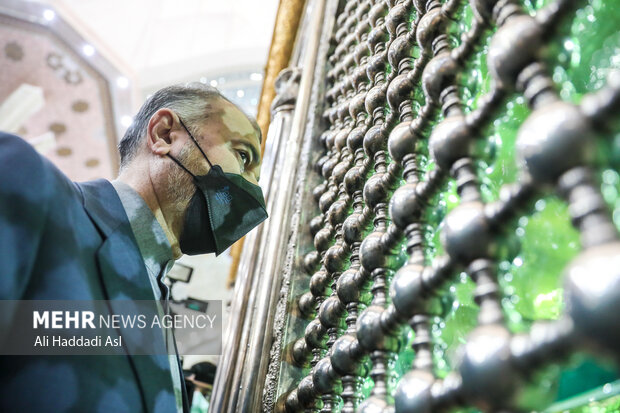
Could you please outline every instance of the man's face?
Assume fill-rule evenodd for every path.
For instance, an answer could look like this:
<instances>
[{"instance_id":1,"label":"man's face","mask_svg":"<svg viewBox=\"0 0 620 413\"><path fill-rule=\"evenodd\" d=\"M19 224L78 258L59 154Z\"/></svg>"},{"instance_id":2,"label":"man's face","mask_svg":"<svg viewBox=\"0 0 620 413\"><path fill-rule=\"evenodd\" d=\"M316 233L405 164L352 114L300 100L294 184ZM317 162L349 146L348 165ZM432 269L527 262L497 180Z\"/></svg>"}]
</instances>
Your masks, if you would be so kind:
<instances>
[{"instance_id":1,"label":"man's face","mask_svg":"<svg viewBox=\"0 0 620 413\"><path fill-rule=\"evenodd\" d=\"M219 165L224 172L239 174L252 183L257 184L260 172L261 158L259 135L244 113L229 102L220 99L210 104L209 114L193 135L213 165ZM167 158L167 167L164 173L165 178L166 198L177 214L182 215L196 189L192 177ZM206 175L210 166L182 126L179 131L186 136L182 137L181 148L176 155L178 160L195 175Z\"/></svg>"},{"instance_id":2,"label":"man's face","mask_svg":"<svg viewBox=\"0 0 620 413\"><path fill-rule=\"evenodd\" d=\"M161 213L171 237L179 240L189 202L196 192L197 188L191 176L202 176L208 174L210 164L199 149L205 153L212 165L218 165L226 173L239 174L250 183L257 184L261 166L260 131L255 129L252 122L233 104L223 99L218 99L208 104L206 113L201 122L194 122L187 125L197 142L198 148L187 131L179 121L178 114L167 108L160 109L150 119L147 132L148 151L153 155L143 158L142 164L137 162L132 169L135 173L135 180L146 179L152 188L153 196L149 198L156 207L154 211ZM176 258L182 254L178 242L173 242L173 251ZM186 172L170 158L175 157L190 173Z\"/></svg>"},{"instance_id":3,"label":"man's face","mask_svg":"<svg viewBox=\"0 0 620 413\"><path fill-rule=\"evenodd\" d=\"M220 166L224 172L239 174L252 183L257 184L259 179L261 163L261 152L258 132L243 112L229 102L221 99L213 103L209 114L198 131L194 136L211 163ZM208 171L208 164L198 149L190 140L190 144L195 148L190 156L190 163L197 169L190 169L194 174L203 175Z\"/></svg>"}]
</instances>

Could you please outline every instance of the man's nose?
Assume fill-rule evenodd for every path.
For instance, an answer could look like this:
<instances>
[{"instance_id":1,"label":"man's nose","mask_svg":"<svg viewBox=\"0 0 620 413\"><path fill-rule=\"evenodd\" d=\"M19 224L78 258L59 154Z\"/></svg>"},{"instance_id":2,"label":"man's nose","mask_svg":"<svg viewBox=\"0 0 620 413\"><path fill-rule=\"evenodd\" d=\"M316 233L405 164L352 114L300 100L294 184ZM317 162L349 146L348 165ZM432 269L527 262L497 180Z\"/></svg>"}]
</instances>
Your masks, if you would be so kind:
<instances>
[{"instance_id":1,"label":"man's nose","mask_svg":"<svg viewBox=\"0 0 620 413\"><path fill-rule=\"evenodd\" d=\"M243 175L246 180L255 185L258 185L258 181L254 173L248 172Z\"/></svg>"}]
</instances>

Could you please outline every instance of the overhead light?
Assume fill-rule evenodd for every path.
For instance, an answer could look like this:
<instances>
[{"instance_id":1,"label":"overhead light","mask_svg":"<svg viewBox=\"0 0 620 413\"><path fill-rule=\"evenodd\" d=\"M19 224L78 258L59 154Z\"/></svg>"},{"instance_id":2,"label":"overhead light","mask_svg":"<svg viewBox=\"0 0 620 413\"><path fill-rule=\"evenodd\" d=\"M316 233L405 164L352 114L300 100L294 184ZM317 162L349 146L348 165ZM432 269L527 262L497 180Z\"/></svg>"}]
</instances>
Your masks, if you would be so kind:
<instances>
[{"instance_id":1,"label":"overhead light","mask_svg":"<svg viewBox=\"0 0 620 413\"><path fill-rule=\"evenodd\" d=\"M87 44L82 47L82 50L85 56L93 56L95 52L95 49L92 45L88 44Z\"/></svg>"},{"instance_id":2,"label":"overhead light","mask_svg":"<svg viewBox=\"0 0 620 413\"><path fill-rule=\"evenodd\" d=\"M17 133L30 117L44 107L45 103L44 90L40 87L22 83L7 97L0 104L0 130L12 133Z\"/></svg>"},{"instance_id":3,"label":"overhead light","mask_svg":"<svg viewBox=\"0 0 620 413\"><path fill-rule=\"evenodd\" d=\"M34 138L28 140L29 143L40 153L44 154L55 148L57 144L56 141L54 132L49 131L45 133Z\"/></svg>"},{"instance_id":4,"label":"overhead light","mask_svg":"<svg viewBox=\"0 0 620 413\"><path fill-rule=\"evenodd\" d=\"M124 127L128 127L132 124L133 120L134 119L130 116L126 115L121 117L121 123Z\"/></svg>"},{"instance_id":5,"label":"overhead light","mask_svg":"<svg viewBox=\"0 0 620 413\"><path fill-rule=\"evenodd\" d=\"M255 72L250 74L250 79L254 81L261 81L263 79L263 75L261 73L257 73Z\"/></svg>"},{"instance_id":6,"label":"overhead light","mask_svg":"<svg viewBox=\"0 0 620 413\"><path fill-rule=\"evenodd\" d=\"M43 11L43 16L46 21L51 21L55 18L56 14L53 10L47 9Z\"/></svg>"},{"instance_id":7,"label":"overhead light","mask_svg":"<svg viewBox=\"0 0 620 413\"><path fill-rule=\"evenodd\" d=\"M236 93L237 97L241 98L244 97L245 94L243 90L239 89Z\"/></svg>"},{"instance_id":8,"label":"overhead light","mask_svg":"<svg viewBox=\"0 0 620 413\"><path fill-rule=\"evenodd\" d=\"M210 85L213 87L216 87L218 84L217 80L214 79L210 81Z\"/></svg>"},{"instance_id":9,"label":"overhead light","mask_svg":"<svg viewBox=\"0 0 620 413\"><path fill-rule=\"evenodd\" d=\"M129 85L129 79L123 76L121 76L117 78L116 83L119 88L124 89L128 87Z\"/></svg>"}]
</instances>

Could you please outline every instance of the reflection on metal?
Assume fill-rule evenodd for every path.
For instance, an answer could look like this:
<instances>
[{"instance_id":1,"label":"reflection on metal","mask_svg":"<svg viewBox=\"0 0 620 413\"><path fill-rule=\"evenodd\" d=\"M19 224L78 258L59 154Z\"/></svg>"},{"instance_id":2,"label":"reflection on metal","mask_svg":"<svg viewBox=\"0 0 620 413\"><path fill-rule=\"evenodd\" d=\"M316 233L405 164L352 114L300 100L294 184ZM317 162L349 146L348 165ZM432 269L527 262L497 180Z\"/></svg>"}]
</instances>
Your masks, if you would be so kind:
<instances>
[{"instance_id":1,"label":"reflection on metal","mask_svg":"<svg viewBox=\"0 0 620 413\"><path fill-rule=\"evenodd\" d=\"M304 13L304 6L307 0L280 0L271 44L265 69L258 105L257 122L261 129L263 136L267 136L268 129L271 121L271 112L272 102L276 94L275 86L276 78L282 70L286 68L290 62L299 62L298 58L293 55L293 45L300 25L301 17ZM245 237L232 246L230 252L232 259L228 281L229 285L234 284L238 272L240 256L245 242ZM263 139L261 151L265 153L266 139Z\"/></svg>"},{"instance_id":2,"label":"reflection on metal","mask_svg":"<svg viewBox=\"0 0 620 413\"><path fill-rule=\"evenodd\" d=\"M255 411L261 402L259 388L263 385L268 360L263 357L263 352L268 351L271 344L270 335L274 316L268 313L274 306L268 303L275 301L274 293L280 280L275 271L279 264L279 255L284 249L282 245L287 241L287 225L278 218L288 216L287 210L295 181L295 175L308 100L295 100L295 96L307 96L312 83L312 72L300 79L295 69L286 71L278 80L279 94L272 109L272 118L266 140L263 162L261 185L267 201L267 208L270 218L264 223L245 237L246 246L241 257L231 310L231 322L224 334L224 351L218 368L211 401L211 409L220 412ZM320 7L312 15L312 23L319 32L321 25ZM313 68L314 63L311 55L303 63ZM315 48L318 43L317 39L308 45ZM250 370L257 374L247 374Z\"/></svg>"},{"instance_id":3,"label":"reflection on metal","mask_svg":"<svg viewBox=\"0 0 620 413\"><path fill-rule=\"evenodd\" d=\"M619 133L620 73L613 65L601 81L597 70L584 81L566 55L543 54L554 41L571 54L577 47L562 37L572 20L600 18L600 44L606 44L603 29L614 35L620 16L599 2L587 6L570 0L535 2L471 0L352 0L344 2L309 2L312 23L302 27L299 46L301 80L294 112L276 110L269 132L280 147L271 153L276 163L268 178L270 220L247 241L241 274L249 274L238 286L233 306L238 313L216 382L215 411L316 412L435 412L474 408L484 412L545 410L554 401L557 384L570 356L620 358L620 242L613 216L620 216L618 159L605 138ZM563 247L562 256L543 268L535 268ZM283 115L293 116L290 132L281 127ZM589 389L601 386L605 395L611 388L591 380ZM529 303L536 311L514 303ZM513 281L523 276L522 287Z\"/></svg>"}]
</instances>

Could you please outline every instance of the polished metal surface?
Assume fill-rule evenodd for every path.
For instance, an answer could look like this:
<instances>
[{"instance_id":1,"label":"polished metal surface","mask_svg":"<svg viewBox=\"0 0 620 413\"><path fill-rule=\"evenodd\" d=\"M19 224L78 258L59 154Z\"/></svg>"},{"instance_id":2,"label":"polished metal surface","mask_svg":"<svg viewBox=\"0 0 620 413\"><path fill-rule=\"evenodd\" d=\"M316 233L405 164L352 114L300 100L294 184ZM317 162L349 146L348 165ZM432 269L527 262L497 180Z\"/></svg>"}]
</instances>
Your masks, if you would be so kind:
<instances>
[{"instance_id":1,"label":"polished metal surface","mask_svg":"<svg viewBox=\"0 0 620 413\"><path fill-rule=\"evenodd\" d=\"M620 244L617 231L595 175L596 145L604 134L617 133L620 104L620 73L612 70L605 85L576 103L563 100L540 52L564 18L574 12L578 1L554 0L531 15L515 0L445 0L348 0L334 10L335 25L324 53L318 44L301 68L302 78L291 135L291 155L283 165L284 186L277 189L273 210L281 223L268 226L289 239L270 239L265 231L256 245L269 256L257 267L267 279L248 298L263 301L258 311L258 328L274 328L260 333L255 326L247 327L254 336L249 340L250 364L243 383L253 383L266 372L259 358L270 361L266 383L256 388L252 400L263 397L262 411L301 412L437 412L472 407L487 412L532 410L531 399L526 404L521 394L534 373L579 351L607 355L617 361L620 355L620 324L615 316L620 310ZM533 321L526 331L513 332L504 312L497 268L502 239L543 194L558 193L567 206L571 222L580 235L582 252L563 270L565 309L555 320ZM513 154L519 172L515 182L502 184L498 199L490 200L483 194L475 147L506 101L513 94L521 95L530 113L518 129ZM448 375L437 375L433 327L438 296L464 276L474 285L472 299L478 307L476 324L459 346L457 359ZM460 92L464 70L485 34L490 37L486 62L492 82L473 107ZM429 216L438 208L437 198L450 182L459 203L430 227ZM408 331L413 331L413 360L399 378L393 372ZM471 8L471 23L457 42L450 37L449 28L462 8ZM303 77L311 71L323 85L312 94ZM322 116L312 124L302 133L302 116L318 112ZM313 171L307 167L302 147L310 147ZM325 53L326 67L313 67L310 58L320 60ZM254 400L240 406L259 406ZM432 238L437 232L440 246Z\"/></svg>"},{"instance_id":2,"label":"polished metal surface","mask_svg":"<svg viewBox=\"0 0 620 413\"><path fill-rule=\"evenodd\" d=\"M211 404L213 410L220 412L252 412L260 410L269 360L265 355L271 347L274 315L281 280L279 271L285 259L286 246L290 237L291 201L296 185L298 161L305 131L309 100L314 80L314 70L305 70L302 75L299 69L293 68L282 71L276 83L277 95L272 105L272 115L263 162L266 166L261 180L267 201L268 220L248 236L242 257L232 305L231 322L225 332L224 350L216 378ZM308 32L304 47L304 53L295 53L301 67L314 68L323 20L324 2L312 1L308 3L307 15L302 25Z\"/></svg>"}]
</instances>

